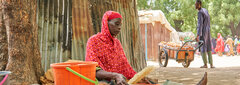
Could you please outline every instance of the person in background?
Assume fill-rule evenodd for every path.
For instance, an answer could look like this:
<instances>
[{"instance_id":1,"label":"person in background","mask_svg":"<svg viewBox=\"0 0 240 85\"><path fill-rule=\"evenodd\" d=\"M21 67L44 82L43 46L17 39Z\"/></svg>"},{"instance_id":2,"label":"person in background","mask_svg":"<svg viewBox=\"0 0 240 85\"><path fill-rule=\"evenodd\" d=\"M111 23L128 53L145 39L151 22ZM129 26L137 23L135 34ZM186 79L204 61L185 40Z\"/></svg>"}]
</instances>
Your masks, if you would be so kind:
<instances>
[{"instance_id":1,"label":"person in background","mask_svg":"<svg viewBox=\"0 0 240 85\"><path fill-rule=\"evenodd\" d=\"M238 39L237 35L235 35L234 44L234 49L236 55L237 53L237 49L238 43Z\"/></svg>"},{"instance_id":2,"label":"person in background","mask_svg":"<svg viewBox=\"0 0 240 85\"><path fill-rule=\"evenodd\" d=\"M237 55L240 55L240 38L239 41L236 43L238 44L237 49Z\"/></svg>"},{"instance_id":3,"label":"person in background","mask_svg":"<svg viewBox=\"0 0 240 85\"><path fill-rule=\"evenodd\" d=\"M240 55L240 42L237 47L237 55Z\"/></svg>"},{"instance_id":4,"label":"person in background","mask_svg":"<svg viewBox=\"0 0 240 85\"><path fill-rule=\"evenodd\" d=\"M236 43L240 44L240 38L239 41Z\"/></svg>"},{"instance_id":5,"label":"person in background","mask_svg":"<svg viewBox=\"0 0 240 85\"><path fill-rule=\"evenodd\" d=\"M218 33L217 44L215 50L218 54L218 56L222 56L224 54L222 54L224 51L224 42L222 37L220 33Z\"/></svg>"},{"instance_id":6,"label":"person in background","mask_svg":"<svg viewBox=\"0 0 240 85\"><path fill-rule=\"evenodd\" d=\"M211 47L212 49L211 42L210 26L210 16L207 10L206 9L201 7L202 6L202 2L201 0L197 0L195 4L195 7L198 11L198 18L197 33L196 41L198 41L199 43L200 40L204 42L202 48L201 46L200 50L202 57L204 65L200 67L202 68L206 68L208 67L207 64L207 59L206 57L208 53L208 58L210 65L211 68L216 68L213 65L212 54L211 50L212 51Z\"/></svg>"},{"instance_id":7,"label":"person in background","mask_svg":"<svg viewBox=\"0 0 240 85\"><path fill-rule=\"evenodd\" d=\"M231 56L230 55L234 56L233 46L234 44L234 40L233 42L232 38L228 37L230 38L226 38L228 39L224 42L229 46L229 52L227 52L227 56Z\"/></svg>"},{"instance_id":8,"label":"person in background","mask_svg":"<svg viewBox=\"0 0 240 85\"><path fill-rule=\"evenodd\" d=\"M214 50L216 47L216 39L214 38L213 37L211 43L212 41L212 54L216 54L215 50Z\"/></svg>"}]
</instances>

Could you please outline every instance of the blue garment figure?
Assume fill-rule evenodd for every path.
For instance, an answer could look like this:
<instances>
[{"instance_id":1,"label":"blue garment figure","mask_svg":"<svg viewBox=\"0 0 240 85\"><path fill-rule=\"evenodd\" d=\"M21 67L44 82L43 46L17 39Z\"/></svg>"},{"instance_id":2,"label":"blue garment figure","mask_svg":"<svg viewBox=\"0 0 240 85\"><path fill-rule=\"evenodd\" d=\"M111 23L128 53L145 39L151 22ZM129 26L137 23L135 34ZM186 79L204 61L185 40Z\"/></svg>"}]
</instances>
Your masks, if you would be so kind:
<instances>
[{"instance_id":1,"label":"blue garment figure","mask_svg":"<svg viewBox=\"0 0 240 85\"><path fill-rule=\"evenodd\" d=\"M235 47L238 43L238 39L236 38L235 38L234 43Z\"/></svg>"},{"instance_id":2,"label":"blue garment figure","mask_svg":"<svg viewBox=\"0 0 240 85\"><path fill-rule=\"evenodd\" d=\"M201 48L201 52L208 52L212 50L211 47L212 47L211 45L211 41L210 26L210 17L207 10L205 8L201 8L198 13L198 23L197 30L197 34L204 43L202 47Z\"/></svg>"},{"instance_id":3,"label":"blue garment figure","mask_svg":"<svg viewBox=\"0 0 240 85\"><path fill-rule=\"evenodd\" d=\"M207 60L206 56L208 55L208 60L211 68L216 68L213 65L212 54L211 50L212 50L211 38L210 29L210 17L208 11L204 8L200 7L202 6L202 4L201 0L196 0L195 7L198 11L198 19L197 32L197 36L196 40L198 41L200 40L204 42L202 47L199 49L201 49L201 53L204 65L200 67L203 68L208 68L207 64Z\"/></svg>"},{"instance_id":4,"label":"blue garment figure","mask_svg":"<svg viewBox=\"0 0 240 85\"><path fill-rule=\"evenodd\" d=\"M214 38L213 37L211 41L212 43L212 52L215 53L216 53L214 49L216 48L216 39Z\"/></svg>"}]
</instances>

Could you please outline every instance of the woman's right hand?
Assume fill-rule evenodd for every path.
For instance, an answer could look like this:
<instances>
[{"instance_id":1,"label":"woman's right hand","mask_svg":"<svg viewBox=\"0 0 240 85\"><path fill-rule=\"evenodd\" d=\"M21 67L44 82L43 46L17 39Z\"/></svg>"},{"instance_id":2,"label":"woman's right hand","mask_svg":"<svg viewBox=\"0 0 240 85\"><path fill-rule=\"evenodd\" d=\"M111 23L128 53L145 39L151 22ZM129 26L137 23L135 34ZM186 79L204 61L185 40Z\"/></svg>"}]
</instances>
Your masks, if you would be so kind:
<instances>
[{"instance_id":1,"label":"woman's right hand","mask_svg":"<svg viewBox=\"0 0 240 85\"><path fill-rule=\"evenodd\" d=\"M103 70L98 70L96 73L96 75L97 79L102 80L114 80L114 84L115 83L118 85L128 85L127 81L126 83L126 78L121 74L112 72L108 72Z\"/></svg>"},{"instance_id":2,"label":"woman's right hand","mask_svg":"<svg viewBox=\"0 0 240 85\"><path fill-rule=\"evenodd\" d=\"M122 74L116 73L114 77L115 81L117 85L128 85L128 82L127 84L126 79Z\"/></svg>"}]
</instances>

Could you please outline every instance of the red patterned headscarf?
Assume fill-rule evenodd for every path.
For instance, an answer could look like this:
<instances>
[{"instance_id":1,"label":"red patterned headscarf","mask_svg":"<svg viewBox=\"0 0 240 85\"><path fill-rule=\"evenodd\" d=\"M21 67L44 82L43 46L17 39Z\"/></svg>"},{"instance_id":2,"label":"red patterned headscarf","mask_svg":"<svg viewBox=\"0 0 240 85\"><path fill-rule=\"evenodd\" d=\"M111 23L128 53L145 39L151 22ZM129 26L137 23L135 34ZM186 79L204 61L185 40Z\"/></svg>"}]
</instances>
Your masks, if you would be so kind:
<instances>
[{"instance_id":1,"label":"red patterned headscarf","mask_svg":"<svg viewBox=\"0 0 240 85\"><path fill-rule=\"evenodd\" d=\"M119 40L111 35L108 26L108 20L110 20L116 18L122 18L120 14L116 12L112 11L108 11L103 15L102 22L102 27L101 32L97 34L90 37L87 43L86 54L85 60L88 61L93 61L98 62L99 66L104 70L110 72L114 72L122 74L128 79L131 79L136 73L130 65L126 57L121 44Z\"/></svg>"},{"instance_id":2,"label":"red patterned headscarf","mask_svg":"<svg viewBox=\"0 0 240 85\"><path fill-rule=\"evenodd\" d=\"M216 52L220 52L218 51L223 52L224 52L224 42L222 37L220 33L216 34L218 35L216 48L215 49Z\"/></svg>"},{"instance_id":3,"label":"red patterned headscarf","mask_svg":"<svg viewBox=\"0 0 240 85\"><path fill-rule=\"evenodd\" d=\"M117 18L121 18L122 20L122 15L121 17L120 13L112 11L108 11L108 12L112 12L110 16L109 15L108 20L111 20Z\"/></svg>"}]
</instances>

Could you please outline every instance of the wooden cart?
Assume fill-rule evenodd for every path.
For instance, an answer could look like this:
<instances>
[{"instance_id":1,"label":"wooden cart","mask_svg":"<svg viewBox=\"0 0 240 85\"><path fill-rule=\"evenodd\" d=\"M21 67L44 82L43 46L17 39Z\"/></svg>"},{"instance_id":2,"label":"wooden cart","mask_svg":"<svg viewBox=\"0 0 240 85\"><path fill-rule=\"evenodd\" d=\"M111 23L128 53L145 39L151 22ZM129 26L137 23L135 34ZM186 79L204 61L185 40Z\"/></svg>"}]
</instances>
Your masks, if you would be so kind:
<instances>
[{"instance_id":1,"label":"wooden cart","mask_svg":"<svg viewBox=\"0 0 240 85\"><path fill-rule=\"evenodd\" d=\"M159 65L162 67L166 67L168 63L168 59L175 59L178 63L182 63L182 64L185 68L189 67L190 63L194 60L194 54L196 50L200 48L203 44L203 41L198 42L198 46L195 48L191 46L192 47L185 45L193 42L196 42L194 41L187 41L180 47L170 47L166 45L161 45L160 43L159 48Z\"/></svg>"}]
</instances>

